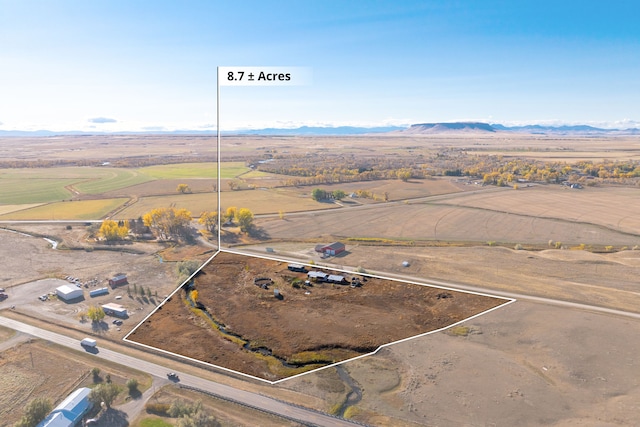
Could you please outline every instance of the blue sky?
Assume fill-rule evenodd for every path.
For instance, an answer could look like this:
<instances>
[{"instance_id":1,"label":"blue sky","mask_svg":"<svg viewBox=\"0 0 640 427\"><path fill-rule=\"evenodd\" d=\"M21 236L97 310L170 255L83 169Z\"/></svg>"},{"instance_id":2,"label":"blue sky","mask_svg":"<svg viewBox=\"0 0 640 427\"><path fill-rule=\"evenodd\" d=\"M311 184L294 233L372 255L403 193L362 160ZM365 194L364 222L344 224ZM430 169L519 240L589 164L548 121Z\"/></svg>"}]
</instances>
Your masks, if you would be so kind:
<instances>
[{"instance_id":1,"label":"blue sky","mask_svg":"<svg viewBox=\"0 0 640 427\"><path fill-rule=\"evenodd\" d=\"M69 1L0 0L0 129L100 130L105 131L163 129L214 129L216 114L216 66L310 66L314 78L309 86L279 87L223 87L221 93L221 126L222 130L309 125L377 125L445 121L474 120L511 124L536 123L585 123L603 126L640 126L640 1L581 2L575 1L250 1Z\"/></svg>"}]
</instances>

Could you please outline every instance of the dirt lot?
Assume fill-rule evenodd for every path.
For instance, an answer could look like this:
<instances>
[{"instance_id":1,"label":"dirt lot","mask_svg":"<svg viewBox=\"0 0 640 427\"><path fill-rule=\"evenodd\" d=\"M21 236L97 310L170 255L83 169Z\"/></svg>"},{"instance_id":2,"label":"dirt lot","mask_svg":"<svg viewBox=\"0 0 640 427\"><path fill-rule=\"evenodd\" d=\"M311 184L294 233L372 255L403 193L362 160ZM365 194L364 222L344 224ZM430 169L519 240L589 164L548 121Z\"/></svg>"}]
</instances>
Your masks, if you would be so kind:
<instances>
[{"instance_id":1,"label":"dirt lot","mask_svg":"<svg viewBox=\"0 0 640 427\"><path fill-rule=\"evenodd\" d=\"M4 288L10 297L0 303L0 309L15 306L15 310L51 320L88 331L92 331L91 322L79 323L78 313L87 309L89 305L104 304L112 301L126 307L130 316L121 328L111 324L111 317L100 332L116 339L121 338L177 286L175 267L176 261L187 259L199 259L203 262L211 256L210 248L191 246L173 249L151 244L138 244L122 246L126 250L135 250L137 254L103 250L62 250L52 249L50 244L41 237L32 237L0 230L0 257L3 261L3 267L0 271L0 287ZM86 233L85 226L75 226L67 231L64 225L21 225L11 227L25 232L48 236L69 247L90 247L83 237ZM69 275L79 278L82 282L97 278L97 284L84 288L84 301L65 303L54 298L47 301L39 301L36 297L53 291L64 282L53 279L62 279ZM138 295L128 296L127 286L109 290L109 294L94 298L89 297L89 290L107 286L107 279L119 272L126 272L130 284L152 292L153 298L143 298Z\"/></svg>"},{"instance_id":2,"label":"dirt lot","mask_svg":"<svg viewBox=\"0 0 640 427\"><path fill-rule=\"evenodd\" d=\"M183 299L185 294L181 291L132 333L128 339L265 379L274 380L370 352L385 344L441 328L502 304L505 300L369 277L361 287L316 282L310 286L292 287L292 279L305 280L307 274L288 271L287 263L223 252L215 257L195 280L195 288L199 294L197 301L204 305L214 320L233 336L222 334L205 321L200 310L192 309ZM259 278L270 278L274 283L266 291L253 283ZM284 298L274 298L274 289L278 289Z\"/></svg>"}]
</instances>

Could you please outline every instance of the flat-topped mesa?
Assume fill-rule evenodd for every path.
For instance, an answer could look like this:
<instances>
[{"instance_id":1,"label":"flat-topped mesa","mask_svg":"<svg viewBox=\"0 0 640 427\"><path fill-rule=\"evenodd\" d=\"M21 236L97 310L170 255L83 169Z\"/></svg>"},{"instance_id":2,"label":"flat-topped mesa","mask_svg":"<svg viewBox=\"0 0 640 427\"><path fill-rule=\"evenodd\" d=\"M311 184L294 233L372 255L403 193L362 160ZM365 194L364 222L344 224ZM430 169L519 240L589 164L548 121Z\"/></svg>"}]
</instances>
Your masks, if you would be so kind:
<instances>
[{"instance_id":1,"label":"flat-topped mesa","mask_svg":"<svg viewBox=\"0 0 640 427\"><path fill-rule=\"evenodd\" d=\"M425 123L412 125L407 129L401 132L403 133L422 134L443 133L476 132L496 132L495 128L489 124L480 122L454 122L452 123Z\"/></svg>"}]
</instances>

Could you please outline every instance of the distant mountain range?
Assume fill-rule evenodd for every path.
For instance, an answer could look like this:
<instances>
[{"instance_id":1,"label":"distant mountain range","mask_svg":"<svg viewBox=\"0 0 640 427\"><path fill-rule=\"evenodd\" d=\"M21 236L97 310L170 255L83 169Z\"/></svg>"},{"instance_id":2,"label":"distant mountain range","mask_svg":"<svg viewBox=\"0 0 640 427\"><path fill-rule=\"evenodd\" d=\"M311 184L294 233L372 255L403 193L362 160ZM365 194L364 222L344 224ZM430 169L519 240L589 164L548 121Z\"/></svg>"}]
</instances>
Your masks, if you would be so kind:
<instances>
[{"instance_id":1,"label":"distant mountain range","mask_svg":"<svg viewBox=\"0 0 640 427\"><path fill-rule=\"evenodd\" d=\"M386 134L393 135L416 135L468 133L503 133L511 132L523 134L580 135L640 135L640 129L636 128L624 129L611 129L599 128L587 125L566 125L558 126L536 125L508 126L478 122L453 122L447 123L442 122L438 123L430 123L414 124L408 127L393 126L375 127L355 127L351 126L327 127L271 128L222 132L227 135L279 135L286 136L303 135L317 135L321 136L344 135ZM37 137L44 136L68 135L72 136L91 135L216 135L214 130L187 130L167 131L155 130L135 132L93 132L71 131L55 132L46 130L30 131L12 131L0 130L0 137L7 136Z\"/></svg>"},{"instance_id":2,"label":"distant mountain range","mask_svg":"<svg viewBox=\"0 0 640 427\"><path fill-rule=\"evenodd\" d=\"M427 134L450 133L482 133L513 132L525 134L545 134L568 135L636 135L640 134L640 129L635 128L627 129L611 129L599 128L587 125L571 125L553 126L539 125L507 126L499 124L491 124L479 122L454 122L452 123L431 123L415 124L399 132L401 134Z\"/></svg>"}]
</instances>

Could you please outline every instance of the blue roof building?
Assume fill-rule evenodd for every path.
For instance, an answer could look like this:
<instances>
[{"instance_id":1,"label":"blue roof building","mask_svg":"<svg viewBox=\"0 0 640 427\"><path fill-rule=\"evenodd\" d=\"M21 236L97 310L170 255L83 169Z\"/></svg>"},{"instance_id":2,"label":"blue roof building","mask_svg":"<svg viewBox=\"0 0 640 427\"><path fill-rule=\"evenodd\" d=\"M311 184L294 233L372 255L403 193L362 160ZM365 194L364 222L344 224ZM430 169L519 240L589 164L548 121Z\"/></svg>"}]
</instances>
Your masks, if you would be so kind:
<instances>
[{"instance_id":1,"label":"blue roof building","mask_svg":"<svg viewBox=\"0 0 640 427\"><path fill-rule=\"evenodd\" d=\"M89 400L89 396L91 389L84 387L76 390L71 394L62 402L42 421L36 427L74 427L80 424L84 415L92 408L92 404Z\"/></svg>"}]
</instances>

